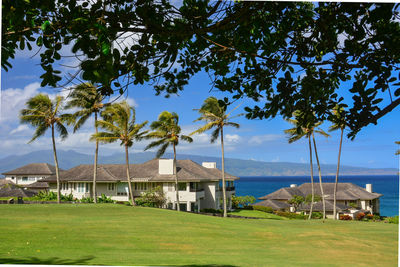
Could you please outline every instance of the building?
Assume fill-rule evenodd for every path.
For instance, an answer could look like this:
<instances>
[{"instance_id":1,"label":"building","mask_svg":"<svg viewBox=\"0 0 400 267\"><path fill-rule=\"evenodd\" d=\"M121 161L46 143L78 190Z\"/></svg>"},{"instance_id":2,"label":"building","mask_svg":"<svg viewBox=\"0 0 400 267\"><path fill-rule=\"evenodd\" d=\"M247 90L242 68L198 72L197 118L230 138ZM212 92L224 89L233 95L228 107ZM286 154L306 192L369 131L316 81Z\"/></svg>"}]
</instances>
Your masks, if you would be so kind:
<instances>
[{"instance_id":1,"label":"building","mask_svg":"<svg viewBox=\"0 0 400 267\"><path fill-rule=\"evenodd\" d=\"M366 189L351 183L338 183L337 190L337 200L336 207L338 214L347 214L353 217L359 212L369 212L373 214L380 213L380 202L379 198L382 194L372 192L372 184L366 184ZM282 188L265 196L258 198L263 201L253 205L266 205L266 200L280 201L286 203L296 195L301 196L305 198L311 194L311 183L305 183L299 186L293 184L289 187ZM324 196L326 201L326 213L327 217L333 218L333 203L334 183L323 183ZM311 205L303 203L297 209L297 211L302 211L308 213ZM322 201L313 204L313 211L322 211ZM319 184L315 182L314 187L315 195L321 196L321 192ZM290 210L294 211L293 206Z\"/></svg>"},{"instance_id":2,"label":"building","mask_svg":"<svg viewBox=\"0 0 400 267\"><path fill-rule=\"evenodd\" d=\"M220 170L216 168L216 162L205 162L201 165L189 160L178 160L175 167L173 159L154 159L141 164L130 164L130 179L132 183L134 197L140 197L142 193L152 188L159 186L162 188L166 196L167 202L166 207L171 208L175 208L176 203L175 178L176 174L178 182L180 209L188 211L198 211L204 208L209 208L218 209L222 208L222 187L221 180L222 174ZM126 175L126 165L122 164L98 164L96 183L97 196L104 194L114 200L121 201L129 201L129 193ZM61 193L65 195L70 194L79 199L86 197L92 197L93 165L80 165L60 173ZM225 172L227 195L227 206L231 209L231 196L235 194L234 181L239 178ZM42 180L42 182L48 182L50 191L56 191L56 176L54 175Z\"/></svg>"},{"instance_id":3,"label":"building","mask_svg":"<svg viewBox=\"0 0 400 267\"><path fill-rule=\"evenodd\" d=\"M20 185L28 187L32 184L37 182L44 178L46 178L56 174L55 166L45 163L32 163L4 173L2 173L5 177L5 179L14 183ZM41 189L46 188L46 184L41 183ZM64 171L61 168L60 171Z\"/></svg>"}]
</instances>

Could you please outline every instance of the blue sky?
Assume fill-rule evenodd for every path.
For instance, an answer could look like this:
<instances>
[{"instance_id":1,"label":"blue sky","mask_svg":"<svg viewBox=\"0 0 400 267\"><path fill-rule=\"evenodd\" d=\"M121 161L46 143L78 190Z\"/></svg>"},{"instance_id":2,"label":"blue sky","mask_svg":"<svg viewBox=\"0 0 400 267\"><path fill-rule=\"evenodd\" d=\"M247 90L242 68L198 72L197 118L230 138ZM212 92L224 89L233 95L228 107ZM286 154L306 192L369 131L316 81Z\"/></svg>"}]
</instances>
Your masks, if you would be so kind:
<instances>
[{"instance_id":1,"label":"blue sky","mask_svg":"<svg viewBox=\"0 0 400 267\"><path fill-rule=\"evenodd\" d=\"M39 77L42 73L38 57L30 58L35 52L29 51L18 52L16 57L12 62L13 67L9 72L1 71L0 144L1 157L17 154L22 154L36 150L51 149L51 142L49 133L31 144L27 144L33 133L33 129L27 126L19 124L18 111L23 108L26 100L40 92L44 92L53 96L57 94L67 95L67 91L51 88L41 88ZM225 132L226 150L226 157L258 160L272 162L286 162L309 163L307 140L301 140L294 144L288 144L287 139L282 130L292 127L280 117L270 120L247 120L244 116L235 119L241 126L240 130L227 128ZM132 85L129 89L128 101L136 106L137 122L156 120L159 113L165 110L178 112L180 119L180 123L184 133L188 134L201 125L193 122L198 116L197 112L192 109L200 107L204 99L212 95L219 98L229 95L216 91L210 91L211 87L209 78L206 73L200 73L190 80L189 84L179 95L168 98L157 96L151 86L136 86ZM400 140L399 107L378 121L378 125L369 125L360 132L354 141L344 140L342 154L342 164L347 165L376 168L389 167L397 168L399 160L394 154L398 146L393 142ZM203 155L220 156L220 143L210 144L209 132L194 137L194 143L190 144L181 143L177 149L178 153ZM93 153L93 143L87 141L93 130L90 120L76 135L71 132L68 139L57 144L58 149L70 149L89 154ZM321 163L336 164L339 139L339 132L333 132L329 138L318 136L317 141ZM124 153L122 149L118 144L101 146L100 154ZM234 113L241 113L246 105L253 105L252 101L240 100L241 105ZM133 151L142 151L147 143L143 141L133 146ZM69 58L62 63L69 65L77 65L74 59ZM73 71L65 67L60 68L66 74ZM326 123L322 126L326 131L330 124Z\"/></svg>"}]
</instances>

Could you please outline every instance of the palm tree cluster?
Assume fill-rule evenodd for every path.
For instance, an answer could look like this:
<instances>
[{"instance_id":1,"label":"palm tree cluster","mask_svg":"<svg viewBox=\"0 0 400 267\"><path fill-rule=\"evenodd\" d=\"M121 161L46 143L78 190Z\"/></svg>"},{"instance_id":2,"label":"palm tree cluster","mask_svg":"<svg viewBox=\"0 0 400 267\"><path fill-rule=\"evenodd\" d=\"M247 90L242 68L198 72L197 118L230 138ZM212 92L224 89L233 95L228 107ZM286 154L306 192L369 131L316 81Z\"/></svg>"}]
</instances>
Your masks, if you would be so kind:
<instances>
[{"instance_id":1,"label":"palm tree cluster","mask_svg":"<svg viewBox=\"0 0 400 267\"><path fill-rule=\"evenodd\" d=\"M321 121L317 121L312 112L307 112L298 110L293 113L294 119L287 119L288 122L294 125L294 127L283 131L289 136L288 141L290 143L297 141L304 137L308 138L308 146L310 161L311 192L311 199L309 215L308 219L311 219L313 210L313 205L315 202L315 197L313 167L313 158L312 143L313 146L318 169L319 181L323 210L323 219L326 219L326 211L324 189L323 190L321 170L318 153L315 135L314 133L319 134L325 137L330 137L327 133L319 127L323 122ZM336 219L336 200L340 163L341 151L344 131L346 127L345 112L344 108L338 105L332 110L332 115L328 118L332 123L329 129L329 131L341 130L340 136L339 151L337 163L337 168L334 189L334 203L333 218Z\"/></svg>"},{"instance_id":2,"label":"palm tree cluster","mask_svg":"<svg viewBox=\"0 0 400 267\"><path fill-rule=\"evenodd\" d=\"M172 147L174 155L174 164L176 168L176 149L180 141L193 142L192 135L214 129L211 136L211 142L215 142L220 136L222 156L222 179L224 216L227 216L224 162L224 151L223 130L224 126L232 126L239 129L239 124L230 121L232 111L226 115L226 108L219 104L218 99L211 97L207 98L201 108L196 110L200 113L200 117L195 121L204 121L205 125L189 135L182 134L179 124L179 116L174 112L163 111L159 114L158 119L150 124L150 130L143 130L148 121L136 124L135 109L125 101L117 103L104 103L105 97L101 95L95 85L88 83L84 83L75 87L69 95L69 99L64 105L64 99L59 95L52 101L48 95L40 94L28 100L26 104L27 108L20 111L20 123L27 123L37 128L31 142L45 134L47 129L51 127L54 158L56 168L58 200L60 204L60 190L59 171L55 141L55 130L59 132L61 139L65 139L69 134L65 125L73 126L74 133L80 129L88 119L94 116L94 122L95 132L89 140L96 142L95 149L93 180L93 197L95 204L97 200L96 183L99 143L109 144L119 141L125 152L127 181L131 204L135 204L130 176L129 159L129 149L135 142L145 139L154 139L148 146L144 150L159 147L156 155L157 159L164 154L168 147ZM178 179L174 171L176 198L176 210L180 210L179 200ZM78 109L73 114L62 113L69 109ZM100 127L105 131L99 131Z\"/></svg>"}]
</instances>

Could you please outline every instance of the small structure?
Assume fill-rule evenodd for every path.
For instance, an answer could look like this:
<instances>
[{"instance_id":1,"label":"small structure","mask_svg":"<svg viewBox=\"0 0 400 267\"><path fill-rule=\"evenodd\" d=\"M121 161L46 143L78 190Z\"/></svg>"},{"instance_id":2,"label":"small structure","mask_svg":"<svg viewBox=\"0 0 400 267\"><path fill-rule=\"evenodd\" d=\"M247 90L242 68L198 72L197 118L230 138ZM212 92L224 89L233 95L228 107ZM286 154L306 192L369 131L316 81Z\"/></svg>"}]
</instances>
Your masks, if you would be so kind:
<instances>
[{"instance_id":1,"label":"small structure","mask_svg":"<svg viewBox=\"0 0 400 267\"><path fill-rule=\"evenodd\" d=\"M17 197L22 199L24 197L31 197L35 195L36 193L32 191L28 190L26 190L18 186L11 182L7 181L0 183L0 197ZM20 202L21 201L17 202L20 203Z\"/></svg>"},{"instance_id":2,"label":"small structure","mask_svg":"<svg viewBox=\"0 0 400 267\"><path fill-rule=\"evenodd\" d=\"M18 168L13 170L2 173L5 177L5 179L11 181L16 184L21 185L27 185L32 184L44 178L46 178L52 175L55 175L56 171L55 170L55 166L45 163L31 163ZM60 172L64 170L60 170Z\"/></svg>"},{"instance_id":3,"label":"small structure","mask_svg":"<svg viewBox=\"0 0 400 267\"><path fill-rule=\"evenodd\" d=\"M181 210L190 211L198 211L204 208L221 209L223 204L222 196L221 171L216 168L216 163L206 163L200 165L190 160L177 160L176 167L172 159L154 159L141 164L130 164L129 166L134 197L139 197L146 191L155 187L160 186L165 194L167 201L165 208L175 208L177 203L176 197L175 176L178 178L179 201ZM98 196L103 194L117 201L129 201L129 193L126 175L126 165L122 164L98 164L96 188ZM72 194L75 198L92 197L93 165L80 165L60 173L61 189L61 195ZM228 208L230 209L232 203L231 199L235 192L234 181L239 178L225 172L227 199ZM56 176L53 175L40 181L48 182L50 191L56 191Z\"/></svg>"},{"instance_id":4,"label":"small structure","mask_svg":"<svg viewBox=\"0 0 400 267\"><path fill-rule=\"evenodd\" d=\"M337 190L336 204L337 216L338 218L340 214L348 214L353 217L360 211L368 212L373 214L380 213L380 203L379 198L383 195L381 194L372 192L372 184L367 184L365 189L352 183L338 183ZM301 196L305 198L311 194L311 183L305 183L299 186L293 185L289 187L282 188L265 196L258 198L261 200L272 200L286 203L296 195ZM322 183L326 206L326 216L333 218L333 199L334 183ZM311 205L303 203L298 207L297 211L302 211L309 214L310 206ZM313 211L322 211L322 201L314 203L313 207ZM315 195L321 196L321 192L319 184L315 183L314 186Z\"/></svg>"}]
</instances>

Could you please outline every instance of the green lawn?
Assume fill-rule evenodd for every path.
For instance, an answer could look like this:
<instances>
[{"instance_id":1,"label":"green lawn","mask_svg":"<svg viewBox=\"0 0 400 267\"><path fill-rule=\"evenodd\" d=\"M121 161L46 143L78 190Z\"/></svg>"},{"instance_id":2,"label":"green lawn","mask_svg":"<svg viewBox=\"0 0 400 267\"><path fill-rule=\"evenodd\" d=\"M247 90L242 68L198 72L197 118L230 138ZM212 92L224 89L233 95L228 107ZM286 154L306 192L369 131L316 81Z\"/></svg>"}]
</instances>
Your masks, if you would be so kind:
<instances>
[{"instance_id":1,"label":"green lawn","mask_svg":"<svg viewBox=\"0 0 400 267\"><path fill-rule=\"evenodd\" d=\"M288 220L288 218L283 217L275 215L275 214L268 213L256 210L235 210L237 211L229 212L229 214L230 214L238 216L247 217L263 218L268 219L284 220Z\"/></svg>"},{"instance_id":2,"label":"green lawn","mask_svg":"<svg viewBox=\"0 0 400 267\"><path fill-rule=\"evenodd\" d=\"M45 205L0 205L0 263L69 264L124 265L245 266L397 266L398 225L372 222L338 221L319 221L221 218L160 209L145 208L111 204L61 204L63 205L49 204Z\"/></svg>"}]
</instances>

